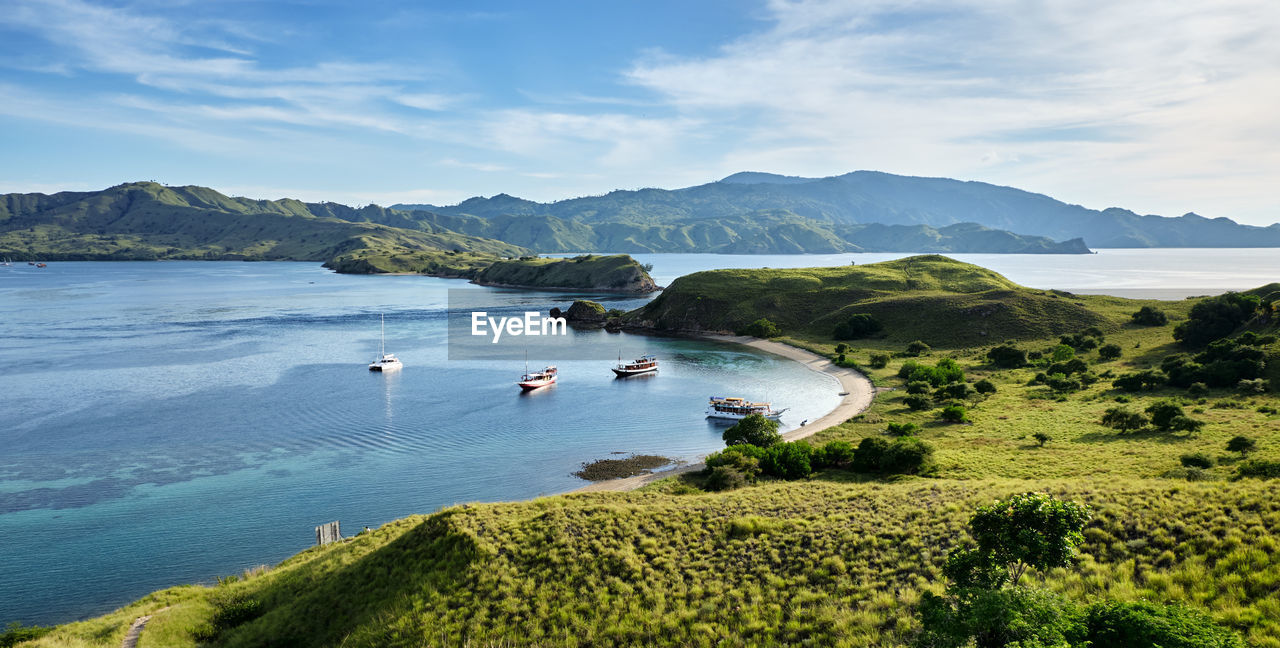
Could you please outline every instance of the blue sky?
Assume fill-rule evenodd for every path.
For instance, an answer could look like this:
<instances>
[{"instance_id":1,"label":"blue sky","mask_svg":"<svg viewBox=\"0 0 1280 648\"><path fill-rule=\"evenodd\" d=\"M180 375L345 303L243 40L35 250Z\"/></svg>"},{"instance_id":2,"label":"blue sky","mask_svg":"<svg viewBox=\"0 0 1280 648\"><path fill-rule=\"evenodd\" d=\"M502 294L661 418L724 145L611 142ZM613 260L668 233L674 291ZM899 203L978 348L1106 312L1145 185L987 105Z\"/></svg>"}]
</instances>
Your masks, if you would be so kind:
<instances>
[{"instance_id":1,"label":"blue sky","mask_svg":"<svg viewBox=\"0 0 1280 648\"><path fill-rule=\"evenodd\" d=\"M256 2L233 0L4 0L0 23L0 191L87 190L138 179L211 186L234 195L363 203L427 202L441 205L500 191L543 201L648 186L672 188L708 182L742 169L821 177L861 169L986 181L1028 189L1094 208L1117 206L1172 216L1190 211L1263 225L1280 217L1280 4L1263 0L1031 3L1021 0L585 2Z\"/></svg>"}]
</instances>

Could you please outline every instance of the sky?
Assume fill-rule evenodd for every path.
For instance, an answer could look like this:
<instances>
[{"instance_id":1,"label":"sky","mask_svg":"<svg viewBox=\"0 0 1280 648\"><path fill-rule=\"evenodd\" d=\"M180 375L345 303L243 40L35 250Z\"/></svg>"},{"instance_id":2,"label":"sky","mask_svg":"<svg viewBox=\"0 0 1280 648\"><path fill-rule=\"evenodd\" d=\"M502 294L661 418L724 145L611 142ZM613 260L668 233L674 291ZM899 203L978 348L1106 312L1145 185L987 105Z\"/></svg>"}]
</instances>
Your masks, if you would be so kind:
<instances>
[{"instance_id":1,"label":"sky","mask_svg":"<svg viewBox=\"0 0 1280 648\"><path fill-rule=\"evenodd\" d=\"M471 196L504 193L545 201L644 187L676 188L710 182L742 170L820 177L863 169L981 181L1026 189L1092 208L1116 206L1167 216L1190 212L1260 225L1280 221L1280 5L1272 0L881 1L777 0L514 1L510 2L162 0L0 0L0 193L92 190L134 180L209 186L232 195L314 201L453 204Z\"/></svg>"}]
</instances>

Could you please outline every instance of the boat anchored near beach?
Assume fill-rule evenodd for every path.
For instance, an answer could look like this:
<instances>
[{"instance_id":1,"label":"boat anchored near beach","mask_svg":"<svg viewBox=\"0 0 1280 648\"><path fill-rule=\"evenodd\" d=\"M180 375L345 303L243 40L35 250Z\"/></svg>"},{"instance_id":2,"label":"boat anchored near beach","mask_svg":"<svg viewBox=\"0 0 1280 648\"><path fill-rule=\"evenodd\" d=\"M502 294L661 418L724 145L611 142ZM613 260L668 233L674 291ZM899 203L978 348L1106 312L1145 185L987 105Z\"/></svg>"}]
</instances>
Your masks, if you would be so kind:
<instances>
[{"instance_id":1,"label":"boat anchored near beach","mask_svg":"<svg viewBox=\"0 0 1280 648\"><path fill-rule=\"evenodd\" d=\"M403 366L400 360L393 354L389 354L385 352L385 314L382 317L382 339L379 358L368 365L369 371L384 372L389 372L401 370Z\"/></svg>"},{"instance_id":2,"label":"boat anchored near beach","mask_svg":"<svg viewBox=\"0 0 1280 648\"><path fill-rule=\"evenodd\" d=\"M778 420L788 408L784 408L777 410L773 409L770 402L752 402L740 397L714 397L710 398L706 413L707 418L712 418L732 420L741 420L751 415L758 414L772 420Z\"/></svg>"},{"instance_id":3,"label":"boat anchored near beach","mask_svg":"<svg viewBox=\"0 0 1280 648\"><path fill-rule=\"evenodd\" d=\"M625 377L650 373L658 371L658 361L655 355L645 355L624 364L619 356L619 362L612 370L617 377Z\"/></svg>"},{"instance_id":4,"label":"boat anchored near beach","mask_svg":"<svg viewBox=\"0 0 1280 648\"><path fill-rule=\"evenodd\" d=\"M558 371L555 365L545 367L543 370L535 372L528 372L527 363L525 372L517 383L525 392L554 384L557 380Z\"/></svg>"}]
</instances>

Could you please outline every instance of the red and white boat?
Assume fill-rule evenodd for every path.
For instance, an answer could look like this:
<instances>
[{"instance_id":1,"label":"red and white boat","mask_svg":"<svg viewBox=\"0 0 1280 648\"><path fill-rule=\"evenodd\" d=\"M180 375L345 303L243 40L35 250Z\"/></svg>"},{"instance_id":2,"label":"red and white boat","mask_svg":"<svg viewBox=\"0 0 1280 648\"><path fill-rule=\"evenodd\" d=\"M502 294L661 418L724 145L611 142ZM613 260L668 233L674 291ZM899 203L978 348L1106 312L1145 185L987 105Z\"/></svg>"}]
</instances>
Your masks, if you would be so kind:
<instances>
[{"instance_id":1,"label":"red and white boat","mask_svg":"<svg viewBox=\"0 0 1280 648\"><path fill-rule=\"evenodd\" d=\"M556 383L558 372L556 366L547 366L542 371L534 372L529 372L526 367L526 372L521 377L517 384L525 391L532 390L547 386Z\"/></svg>"},{"instance_id":2,"label":"red and white boat","mask_svg":"<svg viewBox=\"0 0 1280 648\"><path fill-rule=\"evenodd\" d=\"M714 397L710 398L706 414L708 418L735 420L741 420L753 414L759 414L768 419L779 420L787 408L779 410L774 410L769 402L751 402L739 397Z\"/></svg>"},{"instance_id":3,"label":"red and white boat","mask_svg":"<svg viewBox=\"0 0 1280 648\"><path fill-rule=\"evenodd\" d=\"M658 361L655 355L645 355L627 363L622 363L619 357L619 362L612 370L617 377L625 377L655 372L658 370Z\"/></svg>"}]
</instances>

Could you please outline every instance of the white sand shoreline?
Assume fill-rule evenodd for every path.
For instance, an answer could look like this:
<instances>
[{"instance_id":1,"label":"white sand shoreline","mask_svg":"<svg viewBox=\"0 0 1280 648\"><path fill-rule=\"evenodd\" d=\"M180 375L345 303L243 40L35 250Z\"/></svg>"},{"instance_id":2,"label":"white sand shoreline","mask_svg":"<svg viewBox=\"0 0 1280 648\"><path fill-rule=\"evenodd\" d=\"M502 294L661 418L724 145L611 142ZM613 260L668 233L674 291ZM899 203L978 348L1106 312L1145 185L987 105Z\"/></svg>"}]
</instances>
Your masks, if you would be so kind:
<instances>
[{"instance_id":1,"label":"white sand shoreline","mask_svg":"<svg viewBox=\"0 0 1280 648\"><path fill-rule=\"evenodd\" d=\"M839 424L864 411L871 405L875 390L870 380L858 371L834 365L829 359L809 351L769 340L743 336L717 335L700 335L704 339L740 344L794 360L813 370L834 377L839 383L841 392L846 394L835 408L823 416L803 426L782 434L785 440L791 441L802 439ZM703 464L699 462L664 471L592 483L568 492L573 493L593 492L630 491L661 479L703 469Z\"/></svg>"}]
</instances>

